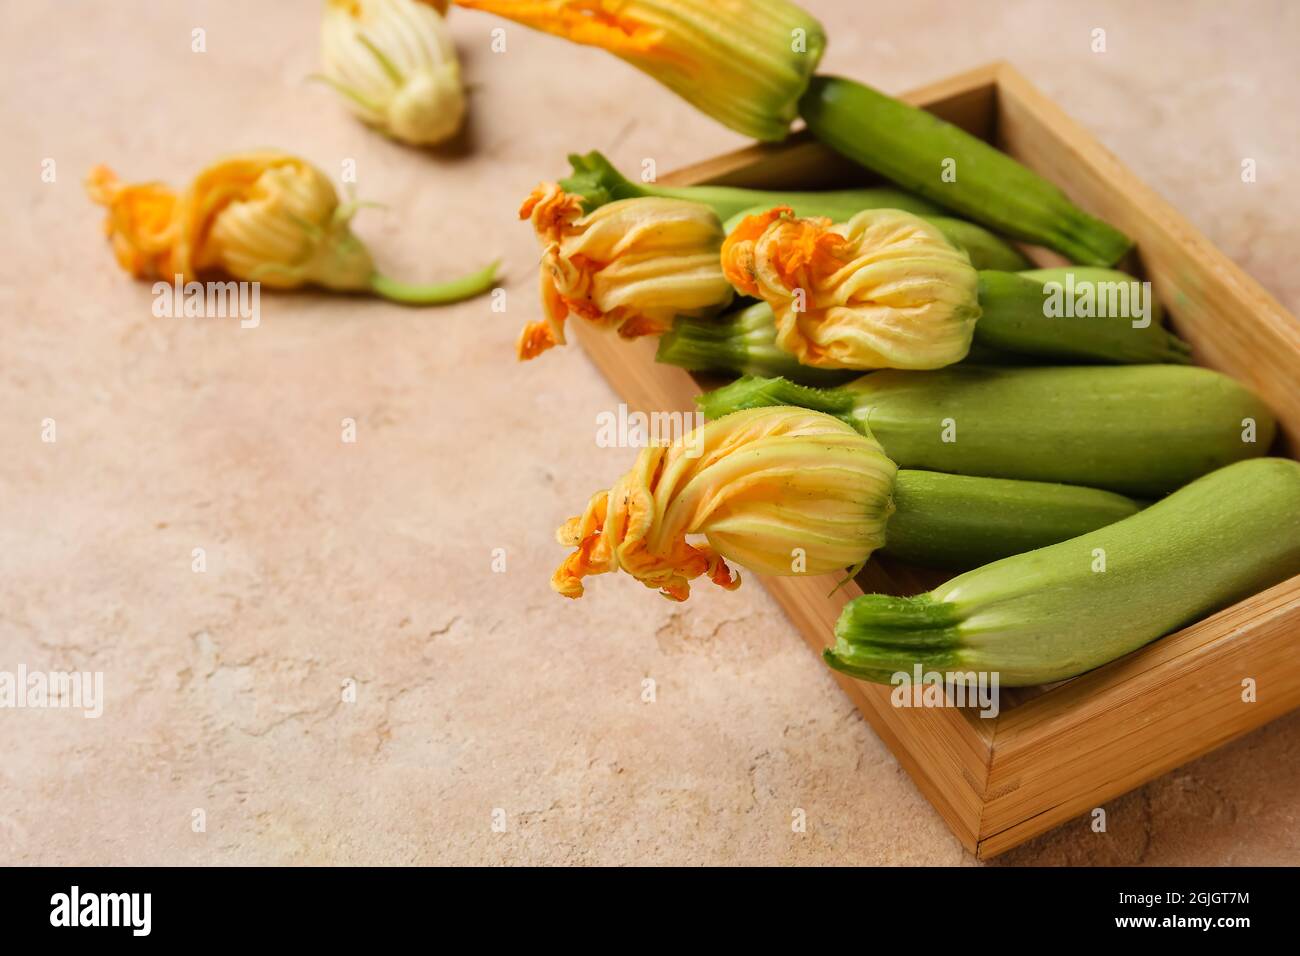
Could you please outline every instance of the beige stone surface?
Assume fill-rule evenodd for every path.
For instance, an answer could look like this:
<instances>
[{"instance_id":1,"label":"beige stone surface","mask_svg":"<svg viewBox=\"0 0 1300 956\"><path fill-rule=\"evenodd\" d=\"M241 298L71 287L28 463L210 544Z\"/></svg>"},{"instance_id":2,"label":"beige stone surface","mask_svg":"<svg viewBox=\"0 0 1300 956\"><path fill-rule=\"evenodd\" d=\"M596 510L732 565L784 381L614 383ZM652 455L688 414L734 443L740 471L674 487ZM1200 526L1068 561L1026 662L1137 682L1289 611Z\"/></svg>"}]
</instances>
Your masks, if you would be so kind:
<instances>
[{"instance_id":1,"label":"beige stone surface","mask_svg":"<svg viewBox=\"0 0 1300 956\"><path fill-rule=\"evenodd\" d=\"M474 113L470 133L452 150L412 151L367 132L309 75L316 67L317 2L16 2L3 3L0 313L0 668L102 670L107 701L100 720L55 710L0 710L0 863L470 863L973 864L760 587L724 594L701 589L688 606L672 606L628 580L598 579L583 602L564 602L549 592L554 527L627 466L634 453L594 446L595 416L618 401L576 346L518 366L511 351L519 325L535 314L535 246L513 210L535 180L562 174L567 151L601 148L626 167L652 156L664 171L742 142L619 61L508 25L506 53L489 51L489 16L452 11ZM1015 63L1294 311L1300 310L1300 273L1295 268L1298 6L1289 2L901 3L807 0L831 36L824 67L896 92L999 57ZM294 150L333 174L355 158L361 196L385 205L361 212L356 227L391 274L412 278L449 277L504 255L510 308L497 315L483 299L443 310L410 311L375 301L308 294L263 296L261 327L243 330L230 320L154 319L149 288L117 271L79 181L93 163L179 184L218 153L262 144ZM1300 715L1289 716L1109 805L1109 833L1095 835L1081 819L1006 855L1006 863L1300 863ZM1258 161L1258 183L1240 182L1242 158ZM357 419L356 444L340 441L340 421ZM1107 52L1090 52L1092 28L1106 29ZM194 27L206 29L207 53L190 52ZM791 832L793 809L806 810L807 832ZM507 572L491 571L494 548L506 549ZM357 680L357 702L342 703L340 685ZM56 420L57 442L40 441L45 418ZM206 573L190 570L197 547L207 550ZM656 702L642 702L643 679L656 681ZM56 161L56 182L40 180L45 158ZM505 811L506 833L492 831L493 808Z\"/></svg>"}]
</instances>

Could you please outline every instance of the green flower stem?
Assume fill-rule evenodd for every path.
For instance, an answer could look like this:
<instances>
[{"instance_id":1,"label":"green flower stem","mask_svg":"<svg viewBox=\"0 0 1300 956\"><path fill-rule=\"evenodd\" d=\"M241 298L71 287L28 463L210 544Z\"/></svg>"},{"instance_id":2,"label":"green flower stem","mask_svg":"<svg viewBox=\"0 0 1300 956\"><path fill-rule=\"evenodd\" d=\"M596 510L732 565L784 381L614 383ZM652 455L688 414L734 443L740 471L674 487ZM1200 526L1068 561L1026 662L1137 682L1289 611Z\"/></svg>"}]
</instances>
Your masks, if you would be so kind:
<instances>
[{"instance_id":1,"label":"green flower stem","mask_svg":"<svg viewBox=\"0 0 1300 956\"><path fill-rule=\"evenodd\" d=\"M478 296L492 289L496 282L497 269L500 263L498 259L478 272L448 282L421 284L402 283L377 273L373 274L370 280L370 289L379 296L399 303L416 306L449 304Z\"/></svg>"}]
</instances>

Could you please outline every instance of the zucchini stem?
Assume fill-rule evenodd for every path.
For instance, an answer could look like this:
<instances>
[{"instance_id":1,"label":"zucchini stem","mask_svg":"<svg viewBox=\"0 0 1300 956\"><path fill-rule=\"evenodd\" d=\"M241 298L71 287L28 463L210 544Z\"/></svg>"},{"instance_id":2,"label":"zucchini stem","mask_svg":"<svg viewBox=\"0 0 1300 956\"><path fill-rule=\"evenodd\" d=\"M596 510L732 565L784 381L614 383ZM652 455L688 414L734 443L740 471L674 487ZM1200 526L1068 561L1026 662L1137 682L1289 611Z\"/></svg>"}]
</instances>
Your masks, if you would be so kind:
<instances>
[{"instance_id":1,"label":"zucchini stem","mask_svg":"<svg viewBox=\"0 0 1300 956\"><path fill-rule=\"evenodd\" d=\"M672 329L659 338L656 361L695 371L715 371L767 377L781 377L811 385L835 385L851 380L857 373L851 371L819 369L800 364L794 356L779 347L775 342L776 331L770 305L760 302L716 319L677 318Z\"/></svg>"},{"instance_id":2,"label":"zucchini stem","mask_svg":"<svg viewBox=\"0 0 1300 956\"><path fill-rule=\"evenodd\" d=\"M890 683L893 674L910 671L919 662L925 671L943 671L958 662L957 650L960 646L960 617L955 605L937 601L929 594L905 597L869 593L851 601L843 610L834 629L836 644L823 652L824 661L832 668L860 679L878 683Z\"/></svg>"}]
</instances>

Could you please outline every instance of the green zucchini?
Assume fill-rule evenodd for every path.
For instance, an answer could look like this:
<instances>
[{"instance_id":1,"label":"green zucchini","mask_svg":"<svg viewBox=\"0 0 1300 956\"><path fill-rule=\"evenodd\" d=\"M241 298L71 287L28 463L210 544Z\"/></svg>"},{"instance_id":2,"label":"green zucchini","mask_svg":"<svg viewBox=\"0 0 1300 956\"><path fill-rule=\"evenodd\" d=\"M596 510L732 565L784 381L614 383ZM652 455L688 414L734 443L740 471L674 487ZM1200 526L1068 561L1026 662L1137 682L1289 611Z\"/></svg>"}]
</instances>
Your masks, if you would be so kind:
<instances>
[{"instance_id":1,"label":"green zucchini","mask_svg":"<svg viewBox=\"0 0 1300 956\"><path fill-rule=\"evenodd\" d=\"M895 510L886 527L885 554L918 566L945 569L966 569L1071 538L1135 514L1140 506L1132 499L1112 492L1056 483L973 477L901 468L897 473L893 493Z\"/></svg>"},{"instance_id":2,"label":"green zucchini","mask_svg":"<svg viewBox=\"0 0 1300 956\"><path fill-rule=\"evenodd\" d=\"M981 315L974 329L974 343L990 349L1059 361L1129 364L1190 364L1190 346L1162 326L1163 311L1152 295L1146 304L1149 310L1145 317L1129 292L1142 288L1133 277L1115 270L1075 266L1013 273L984 270L978 275ZM1082 303L1084 291L1106 304L1104 309L1088 308L1088 312L1105 311L1107 315L1048 315L1047 307L1052 291L1064 302L1066 289L1074 289L1076 302ZM1123 291L1122 301L1115 293Z\"/></svg>"},{"instance_id":3,"label":"green zucchini","mask_svg":"<svg viewBox=\"0 0 1300 956\"><path fill-rule=\"evenodd\" d=\"M1200 367L1164 365L1033 368L997 368L959 365L928 372L885 370L865 375L849 384L827 389L809 388L779 379L743 378L697 399L706 416L715 418L739 409L773 405L795 405L827 412L874 436L899 467L965 474L1084 485L1152 499L1231 462L1265 454L1273 439L1276 422L1267 407L1250 391L1227 376Z\"/></svg>"},{"instance_id":4,"label":"green zucchini","mask_svg":"<svg viewBox=\"0 0 1300 956\"><path fill-rule=\"evenodd\" d=\"M835 627L836 643L824 656L830 667L866 680L889 683L893 674L923 671L975 676L996 673L1001 686L1032 685L1069 678L1106 663L1231 604L1300 573L1300 462L1279 458L1263 458L1232 464L1205 476L1137 514L1081 536L980 567L914 598L867 594L847 604Z\"/></svg>"},{"instance_id":5,"label":"green zucchini","mask_svg":"<svg viewBox=\"0 0 1300 956\"><path fill-rule=\"evenodd\" d=\"M838 152L898 184L999 233L1052 248L1080 264L1107 266L1116 263L1133 245L1122 233L1078 208L1060 190L1007 155L949 122L856 82L836 77L814 76L798 107L812 135Z\"/></svg>"}]
</instances>

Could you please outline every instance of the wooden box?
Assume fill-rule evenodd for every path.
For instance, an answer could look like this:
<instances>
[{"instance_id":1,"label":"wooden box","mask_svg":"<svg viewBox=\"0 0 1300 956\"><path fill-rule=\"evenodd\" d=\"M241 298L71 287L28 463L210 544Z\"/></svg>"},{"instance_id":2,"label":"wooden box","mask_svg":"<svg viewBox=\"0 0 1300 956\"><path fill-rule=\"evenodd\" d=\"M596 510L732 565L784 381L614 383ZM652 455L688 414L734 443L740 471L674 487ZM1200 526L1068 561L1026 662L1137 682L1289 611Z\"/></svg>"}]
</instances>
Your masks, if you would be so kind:
<instances>
[{"instance_id":1,"label":"wooden box","mask_svg":"<svg viewBox=\"0 0 1300 956\"><path fill-rule=\"evenodd\" d=\"M993 857L1265 723L1300 705L1300 577L1296 577L1091 673L1045 688L1003 690L1000 715L990 720L958 708L898 709L890 704L891 688L835 677L968 850L983 858ZM1277 453L1294 455L1300 442L1300 323L1010 66L994 64L912 92L904 98L991 142L1064 189L1075 202L1134 237L1139 251L1121 266L1150 280L1176 331L1193 345L1196 361L1248 383L1277 413L1283 432ZM868 174L799 133L783 144L750 147L677 172L661 181L677 185L707 182L767 188L828 188L870 181ZM654 340L625 342L575 321L572 329L630 408L690 411L702 384L688 372L653 362ZM866 590L905 594L924 590L942 580L873 559L861 576L831 596L831 578L766 578L764 582L817 653L832 642L832 627L844 603ZM1026 250L1043 265L1062 261L1043 250ZM1256 681L1256 702L1243 701L1244 679Z\"/></svg>"}]
</instances>

